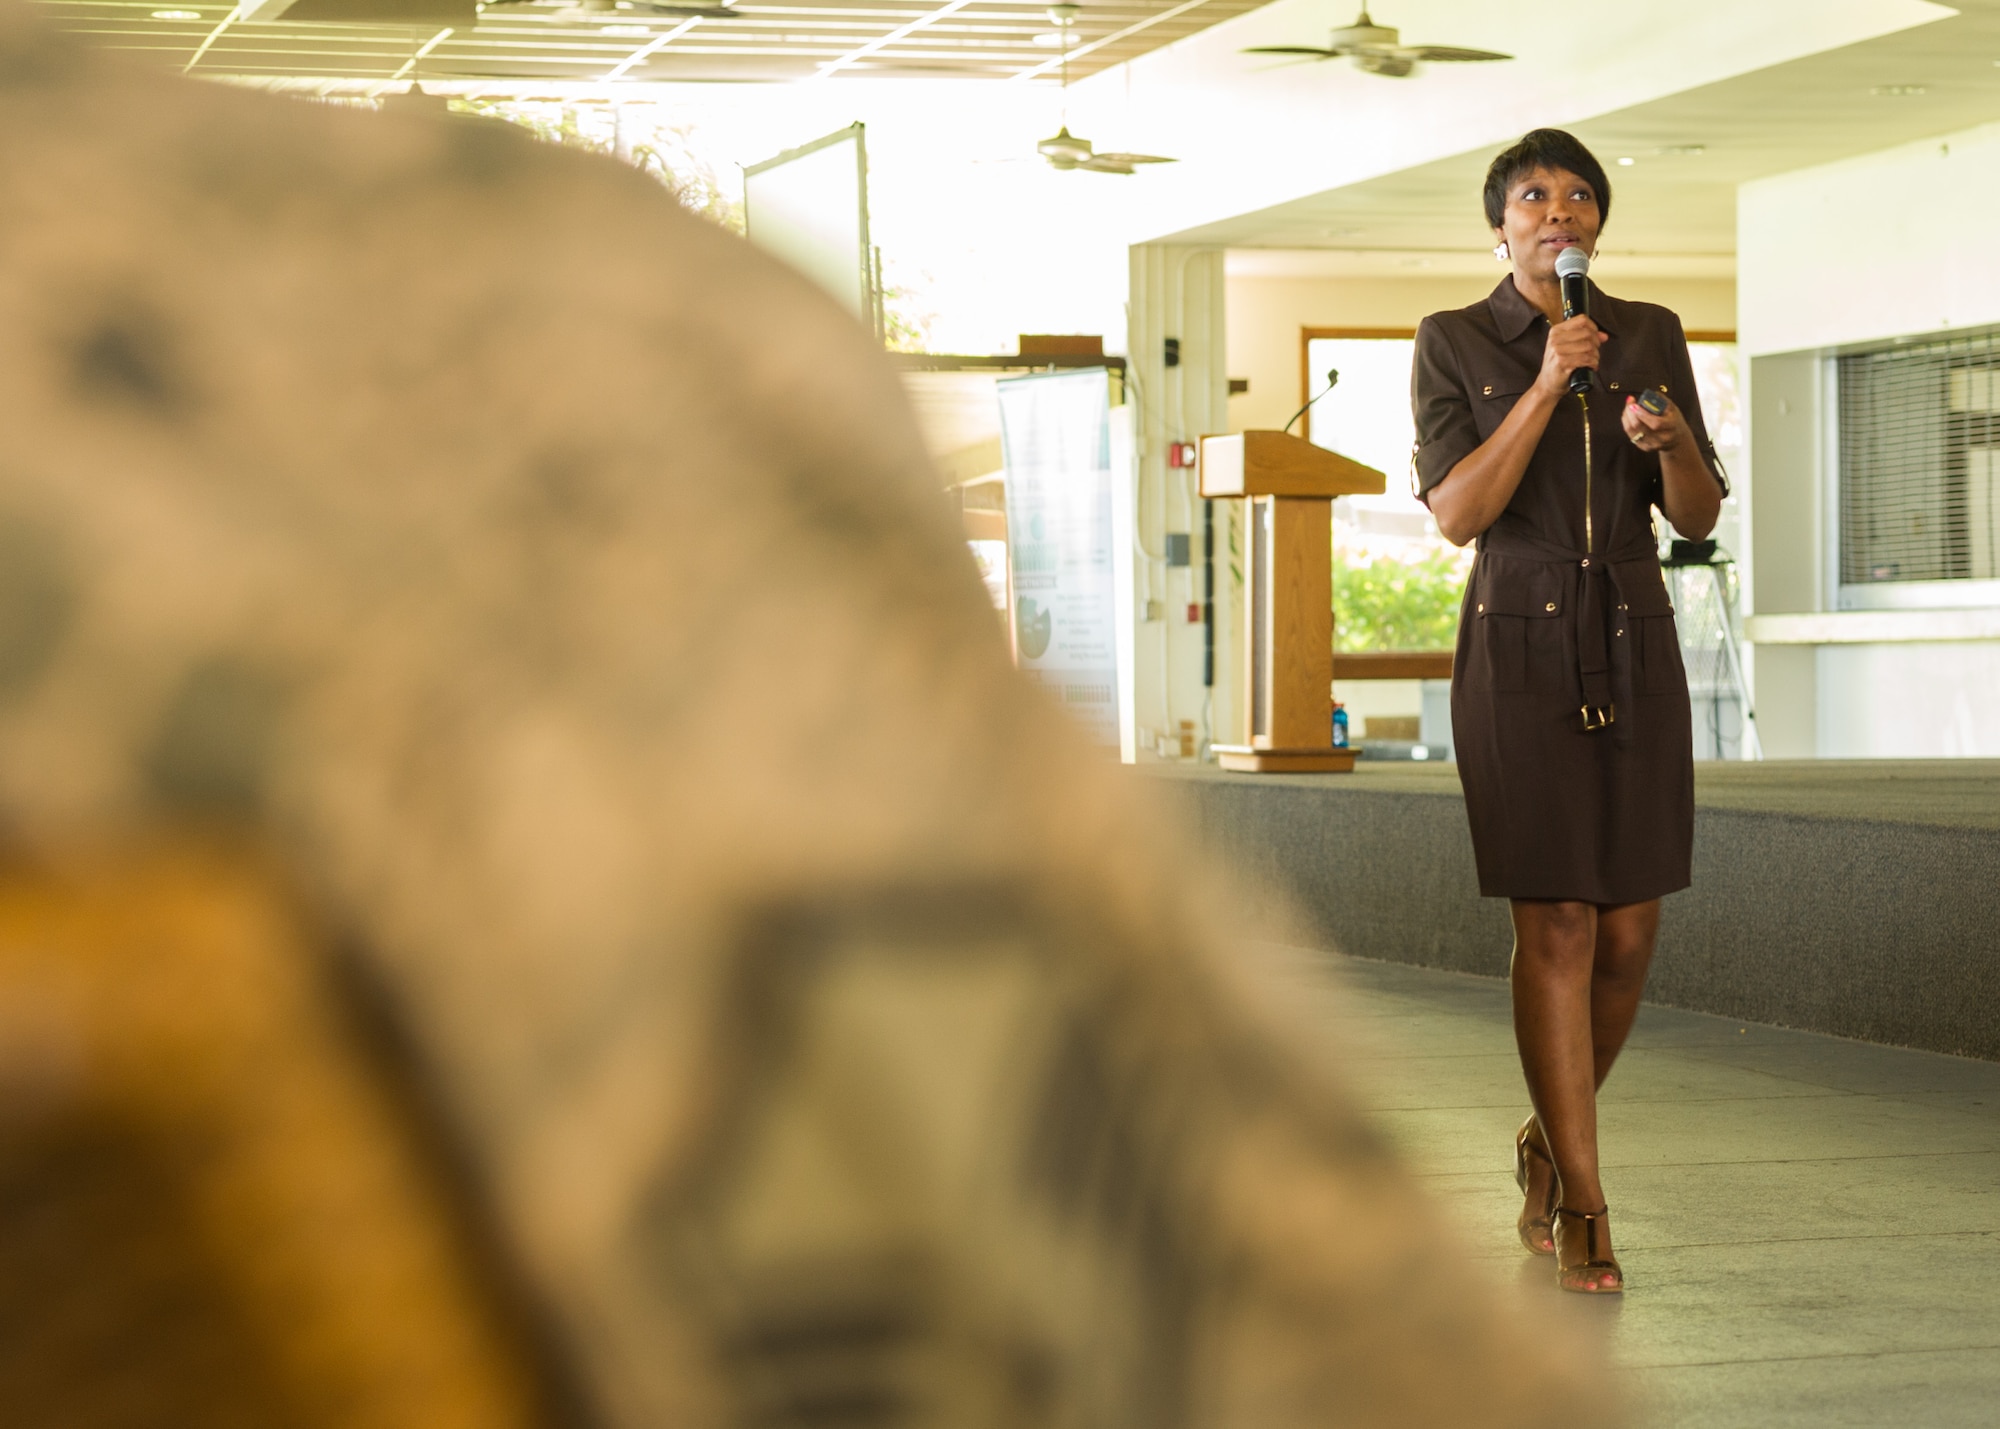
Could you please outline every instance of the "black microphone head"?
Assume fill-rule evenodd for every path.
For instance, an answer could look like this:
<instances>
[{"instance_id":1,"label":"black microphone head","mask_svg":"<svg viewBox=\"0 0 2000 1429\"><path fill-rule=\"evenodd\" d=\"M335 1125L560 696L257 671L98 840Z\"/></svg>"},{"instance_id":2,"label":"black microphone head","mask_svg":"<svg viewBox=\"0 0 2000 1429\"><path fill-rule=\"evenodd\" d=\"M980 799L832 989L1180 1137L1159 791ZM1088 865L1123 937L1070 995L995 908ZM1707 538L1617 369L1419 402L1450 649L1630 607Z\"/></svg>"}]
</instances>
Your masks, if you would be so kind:
<instances>
[{"instance_id":1,"label":"black microphone head","mask_svg":"<svg viewBox=\"0 0 2000 1429\"><path fill-rule=\"evenodd\" d=\"M1327 373L1327 389L1330 390L1337 385L1339 378L1338 369L1330 368Z\"/></svg>"},{"instance_id":2,"label":"black microphone head","mask_svg":"<svg viewBox=\"0 0 2000 1429\"><path fill-rule=\"evenodd\" d=\"M1554 267L1561 286L1563 316L1566 320L1586 313L1588 301L1587 275L1590 264L1589 257L1579 245L1565 247L1559 254ZM1580 366L1570 374L1569 391L1580 394L1588 390L1592 380L1591 369Z\"/></svg>"}]
</instances>

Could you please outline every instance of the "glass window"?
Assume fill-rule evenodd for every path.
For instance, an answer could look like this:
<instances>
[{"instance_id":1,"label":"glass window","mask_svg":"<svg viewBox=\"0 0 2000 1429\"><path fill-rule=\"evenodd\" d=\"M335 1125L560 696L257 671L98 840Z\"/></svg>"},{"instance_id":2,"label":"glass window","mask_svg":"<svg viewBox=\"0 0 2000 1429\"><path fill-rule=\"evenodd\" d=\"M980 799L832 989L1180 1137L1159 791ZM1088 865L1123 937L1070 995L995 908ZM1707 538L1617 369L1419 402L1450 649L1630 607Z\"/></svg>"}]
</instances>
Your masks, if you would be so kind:
<instances>
[{"instance_id":1,"label":"glass window","mask_svg":"<svg viewBox=\"0 0 2000 1429\"><path fill-rule=\"evenodd\" d=\"M1337 651L1449 650L1454 645L1459 603L1473 553L1453 547L1438 532L1428 509L1413 496L1412 453L1415 438L1409 393L1414 346L1413 336L1314 336L1308 333L1306 358L1313 391L1324 385L1329 368L1339 370L1339 383L1312 404L1307 432L1313 442L1386 473L1384 495L1343 497L1335 502L1333 543Z\"/></svg>"},{"instance_id":2,"label":"glass window","mask_svg":"<svg viewBox=\"0 0 2000 1429\"><path fill-rule=\"evenodd\" d=\"M1725 501L1713 535L1723 552L1739 560L1745 552L1741 522L1743 494L1734 489L1745 474L1744 451L1745 429L1738 362L1738 348L1734 342L1690 341L1689 348L1701 411L1719 461L1733 490ZM1672 535L1663 529L1663 538Z\"/></svg>"},{"instance_id":3,"label":"glass window","mask_svg":"<svg viewBox=\"0 0 2000 1429\"><path fill-rule=\"evenodd\" d=\"M1008 607L1007 566L1007 542L1003 539L969 539L968 543L983 583L994 607L1004 615Z\"/></svg>"},{"instance_id":4,"label":"glass window","mask_svg":"<svg viewBox=\"0 0 2000 1429\"><path fill-rule=\"evenodd\" d=\"M1427 507L1415 498L1412 456L1415 438L1410 399L1413 335L1314 335L1309 329L1306 344L1307 376L1314 393L1324 386L1329 368L1340 372L1334 389L1314 401L1306 418L1310 440L1386 473L1384 496L1344 497L1335 502L1336 647L1343 651L1449 648L1453 644L1459 600L1472 552L1452 547L1439 533ZM1725 471L1741 472L1744 434L1736 344L1724 341L1695 341L1689 347L1702 411ZM1739 497L1727 500L1715 534L1725 553L1737 554L1741 542Z\"/></svg>"},{"instance_id":5,"label":"glass window","mask_svg":"<svg viewBox=\"0 0 2000 1429\"><path fill-rule=\"evenodd\" d=\"M2000 490L1996 490L1996 452L2000 452L2000 335L1989 331L1850 354L1837 358L1839 571L1843 586L1862 587L1911 582L1990 581L2000 575Z\"/></svg>"},{"instance_id":6,"label":"glass window","mask_svg":"<svg viewBox=\"0 0 2000 1429\"><path fill-rule=\"evenodd\" d=\"M1409 396L1414 344L1412 338L1310 338L1307 344L1307 372L1314 392L1323 386L1329 367L1341 372L1334 390L1314 402L1306 418L1310 440L1386 472L1388 491L1383 497L1342 498L1338 508L1359 537L1400 539L1434 546L1444 544L1422 503L1415 499L1412 455L1415 439ZM1744 428L1736 343L1720 341L1690 341L1689 348L1702 412L1719 459L1733 482L1742 467ZM1736 554L1740 546L1738 502L1734 495L1726 504L1716 535L1724 549Z\"/></svg>"}]
</instances>

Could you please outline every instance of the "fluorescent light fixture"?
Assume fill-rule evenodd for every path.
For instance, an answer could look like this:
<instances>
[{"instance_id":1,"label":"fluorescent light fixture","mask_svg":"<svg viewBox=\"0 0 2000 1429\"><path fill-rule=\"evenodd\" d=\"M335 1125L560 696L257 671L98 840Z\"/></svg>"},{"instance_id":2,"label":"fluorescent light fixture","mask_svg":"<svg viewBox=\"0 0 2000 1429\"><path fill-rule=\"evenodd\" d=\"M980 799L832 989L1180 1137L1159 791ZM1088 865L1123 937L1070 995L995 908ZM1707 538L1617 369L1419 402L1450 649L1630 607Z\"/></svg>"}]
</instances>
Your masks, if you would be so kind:
<instances>
[{"instance_id":1,"label":"fluorescent light fixture","mask_svg":"<svg viewBox=\"0 0 2000 1429\"><path fill-rule=\"evenodd\" d=\"M1633 157L1625 156L1621 156L1616 161L1618 166L1625 167L1632 167L1637 162Z\"/></svg>"}]
</instances>

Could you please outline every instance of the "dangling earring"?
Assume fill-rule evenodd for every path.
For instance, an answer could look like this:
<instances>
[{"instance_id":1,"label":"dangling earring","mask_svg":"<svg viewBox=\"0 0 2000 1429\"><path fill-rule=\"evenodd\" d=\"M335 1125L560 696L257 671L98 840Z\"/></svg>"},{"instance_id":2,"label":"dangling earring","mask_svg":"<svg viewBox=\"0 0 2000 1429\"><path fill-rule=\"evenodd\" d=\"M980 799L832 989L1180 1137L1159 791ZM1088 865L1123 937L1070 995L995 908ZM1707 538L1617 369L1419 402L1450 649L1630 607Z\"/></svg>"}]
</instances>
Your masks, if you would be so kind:
<instances>
[{"instance_id":1,"label":"dangling earring","mask_svg":"<svg viewBox=\"0 0 2000 1429\"><path fill-rule=\"evenodd\" d=\"M1506 262L1510 260L1510 250L1507 242L1503 240L1492 250L1494 258L1500 262Z\"/></svg>"}]
</instances>

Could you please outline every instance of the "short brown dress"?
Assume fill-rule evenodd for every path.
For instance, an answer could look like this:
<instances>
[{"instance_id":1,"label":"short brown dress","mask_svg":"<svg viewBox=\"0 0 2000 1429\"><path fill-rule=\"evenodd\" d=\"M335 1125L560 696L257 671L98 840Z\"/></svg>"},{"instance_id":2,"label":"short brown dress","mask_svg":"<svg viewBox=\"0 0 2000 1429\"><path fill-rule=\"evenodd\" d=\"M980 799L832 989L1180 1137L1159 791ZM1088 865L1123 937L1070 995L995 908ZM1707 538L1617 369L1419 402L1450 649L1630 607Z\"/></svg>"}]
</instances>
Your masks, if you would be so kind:
<instances>
[{"instance_id":1,"label":"short brown dress","mask_svg":"<svg viewBox=\"0 0 2000 1429\"><path fill-rule=\"evenodd\" d=\"M1606 334L1597 381L1584 399L1566 398L1555 411L1511 502L1476 544L1478 553L1462 608L1451 691L1454 748L1465 795L1482 895L1617 905L1652 899L1689 886L1693 822L1691 711L1673 614L1660 567L1652 511L1663 499L1659 457L1637 449L1621 429L1625 399L1649 387L1660 387L1678 404L1719 482L1722 478L1701 415L1684 334L1677 315L1659 306L1613 299L1591 284L1589 313ZM1422 498L1492 434L1539 373L1549 323L1508 276L1482 303L1425 318L1417 333L1413 381L1418 493Z\"/></svg>"}]
</instances>

